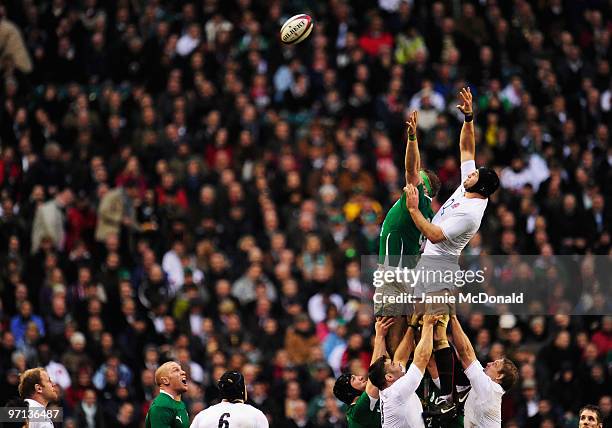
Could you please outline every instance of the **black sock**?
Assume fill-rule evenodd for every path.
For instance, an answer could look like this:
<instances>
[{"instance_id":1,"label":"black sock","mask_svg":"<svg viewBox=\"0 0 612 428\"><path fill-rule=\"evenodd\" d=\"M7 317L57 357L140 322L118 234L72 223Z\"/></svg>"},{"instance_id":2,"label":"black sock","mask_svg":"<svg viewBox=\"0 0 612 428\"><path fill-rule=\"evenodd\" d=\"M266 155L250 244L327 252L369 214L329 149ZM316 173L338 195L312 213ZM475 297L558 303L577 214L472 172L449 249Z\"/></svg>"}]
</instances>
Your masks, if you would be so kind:
<instances>
[{"instance_id":1,"label":"black sock","mask_svg":"<svg viewBox=\"0 0 612 428\"><path fill-rule=\"evenodd\" d=\"M470 386L469 380L465 374L464 370L463 370L461 362L455 352L453 352L454 364L454 373L455 379L454 377L455 385L458 387Z\"/></svg>"},{"instance_id":2,"label":"black sock","mask_svg":"<svg viewBox=\"0 0 612 428\"><path fill-rule=\"evenodd\" d=\"M453 353L450 347L447 347L439 350L434 351L434 355L440 379L441 387L441 395L446 396L451 395L453 391L453 384L454 366Z\"/></svg>"}]
</instances>

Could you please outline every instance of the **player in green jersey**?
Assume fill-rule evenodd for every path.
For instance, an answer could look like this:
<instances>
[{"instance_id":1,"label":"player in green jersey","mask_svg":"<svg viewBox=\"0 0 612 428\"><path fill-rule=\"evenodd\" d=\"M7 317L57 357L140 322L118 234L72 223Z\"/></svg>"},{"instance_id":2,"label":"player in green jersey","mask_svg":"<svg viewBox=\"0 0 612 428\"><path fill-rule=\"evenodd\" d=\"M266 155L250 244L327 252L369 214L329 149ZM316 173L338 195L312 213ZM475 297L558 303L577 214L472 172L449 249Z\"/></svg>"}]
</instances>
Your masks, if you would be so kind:
<instances>
[{"instance_id":1,"label":"player in green jersey","mask_svg":"<svg viewBox=\"0 0 612 428\"><path fill-rule=\"evenodd\" d=\"M145 423L145 428L188 428L190 424L189 417L185 405L181 400L181 395L187 391L187 377L185 372L177 362L166 362L155 371L155 380L160 389L159 395L154 399L146 416Z\"/></svg>"},{"instance_id":2,"label":"player in green jersey","mask_svg":"<svg viewBox=\"0 0 612 428\"><path fill-rule=\"evenodd\" d=\"M416 264L423 241L421 233L414 223L408 211L405 191L388 212L381 228L379 250L379 269L384 270L400 267L413 268ZM421 168L419 151L416 133L417 129L418 113L415 111L410 114L407 123L408 138L405 155L405 177L406 183L416 186L419 192L419 209L425 218L430 220L435 216L430 202L440 189L440 182L436 174L432 171ZM393 316L397 317L396 322L390 330L386 345L392 356L405 333L406 321L400 316L412 314L412 310L408 305L398 304L375 303L374 310L377 315ZM406 291L406 284L391 283L384 284L378 291L383 295L389 295L396 296Z\"/></svg>"},{"instance_id":3,"label":"player in green jersey","mask_svg":"<svg viewBox=\"0 0 612 428\"><path fill-rule=\"evenodd\" d=\"M378 389L365 376L359 376L349 373L345 373L338 378L335 384L333 392L336 397L345 403L348 407L346 414L349 428L381 428L381 420ZM395 320L390 317L379 317L375 324L375 338L374 349L371 363L380 357L387 354L385 342L385 337L389 329L393 324Z\"/></svg>"}]
</instances>

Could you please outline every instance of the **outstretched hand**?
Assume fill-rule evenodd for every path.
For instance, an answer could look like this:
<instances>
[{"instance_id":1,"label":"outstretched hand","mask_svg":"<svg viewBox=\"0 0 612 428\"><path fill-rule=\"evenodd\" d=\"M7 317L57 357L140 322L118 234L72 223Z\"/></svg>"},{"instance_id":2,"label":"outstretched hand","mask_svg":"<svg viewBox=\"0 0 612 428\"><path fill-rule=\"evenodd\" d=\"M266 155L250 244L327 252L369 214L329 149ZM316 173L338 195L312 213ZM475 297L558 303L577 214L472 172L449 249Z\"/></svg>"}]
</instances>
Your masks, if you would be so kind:
<instances>
[{"instance_id":1,"label":"outstretched hand","mask_svg":"<svg viewBox=\"0 0 612 428\"><path fill-rule=\"evenodd\" d=\"M423 324L426 325L426 324L435 325L436 322L440 321L443 317L443 315L441 314L433 315L435 314L426 314L424 315L423 316Z\"/></svg>"},{"instance_id":2,"label":"outstretched hand","mask_svg":"<svg viewBox=\"0 0 612 428\"><path fill-rule=\"evenodd\" d=\"M473 113L472 98L471 90L468 86L467 88L462 88L459 94L459 97L462 102L463 103L456 106L464 115L468 115Z\"/></svg>"},{"instance_id":3,"label":"outstretched hand","mask_svg":"<svg viewBox=\"0 0 612 428\"><path fill-rule=\"evenodd\" d=\"M406 122L408 134L410 136L415 136L417 131L418 112L416 110L412 112L411 112Z\"/></svg>"},{"instance_id":4,"label":"outstretched hand","mask_svg":"<svg viewBox=\"0 0 612 428\"><path fill-rule=\"evenodd\" d=\"M389 329L394 323L395 321L393 317L389 317L385 316L386 317L379 317L376 319L375 326L375 332L376 336L382 337L386 336Z\"/></svg>"}]
</instances>

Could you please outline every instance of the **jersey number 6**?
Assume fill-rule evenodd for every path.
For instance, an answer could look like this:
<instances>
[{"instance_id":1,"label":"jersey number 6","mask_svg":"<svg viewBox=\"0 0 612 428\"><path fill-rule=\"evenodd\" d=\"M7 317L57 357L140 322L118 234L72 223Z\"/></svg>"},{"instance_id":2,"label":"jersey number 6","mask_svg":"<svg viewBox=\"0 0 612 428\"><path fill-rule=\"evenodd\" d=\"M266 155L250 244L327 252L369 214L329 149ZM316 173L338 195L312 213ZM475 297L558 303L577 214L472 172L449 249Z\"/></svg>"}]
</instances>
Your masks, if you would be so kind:
<instances>
[{"instance_id":1,"label":"jersey number 6","mask_svg":"<svg viewBox=\"0 0 612 428\"><path fill-rule=\"evenodd\" d=\"M218 428L230 428L229 421L224 419L227 417L228 418L230 417L230 413L223 413L220 418L219 421Z\"/></svg>"}]
</instances>

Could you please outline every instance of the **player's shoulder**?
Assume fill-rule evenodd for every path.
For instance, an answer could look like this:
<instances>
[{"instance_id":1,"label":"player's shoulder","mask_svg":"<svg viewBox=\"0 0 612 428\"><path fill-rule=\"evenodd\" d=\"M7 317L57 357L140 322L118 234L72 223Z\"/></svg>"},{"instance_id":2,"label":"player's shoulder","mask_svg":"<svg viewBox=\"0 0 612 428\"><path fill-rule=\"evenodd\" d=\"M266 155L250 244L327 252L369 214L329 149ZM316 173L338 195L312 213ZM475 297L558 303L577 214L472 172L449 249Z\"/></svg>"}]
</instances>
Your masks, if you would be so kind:
<instances>
[{"instance_id":1,"label":"player's shoulder","mask_svg":"<svg viewBox=\"0 0 612 428\"><path fill-rule=\"evenodd\" d=\"M213 405L197 413L193 420L192 425L192 427L198 428L200 423L207 420L215 414L217 413L217 409L215 407L218 405Z\"/></svg>"},{"instance_id":2,"label":"player's shoulder","mask_svg":"<svg viewBox=\"0 0 612 428\"><path fill-rule=\"evenodd\" d=\"M152 402L147 414L147 418L151 420L162 421L171 419L176 412L174 408L168 403L164 399L158 400L157 398Z\"/></svg>"},{"instance_id":3,"label":"player's shoulder","mask_svg":"<svg viewBox=\"0 0 612 428\"><path fill-rule=\"evenodd\" d=\"M244 404L242 405L245 409L249 409L247 411L251 413L251 414L264 416L265 417L264 413L259 409L249 404Z\"/></svg>"},{"instance_id":4,"label":"player's shoulder","mask_svg":"<svg viewBox=\"0 0 612 428\"><path fill-rule=\"evenodd\" d=\"M349 409L353 409L358 408L365 405L369 403L369 395L364 391L358 398L356 402L349 405Z\"/></svg>"},{"instance_id":5,"label":"player's shoulder","mask_svg":"<svg viewBox=\"0 0 612 428\"><path fill-rule=\"evenodd\" d=\"M162 393L160 393L153 401L151 405L151 409L156 408L158 409L163 408L171 408L173 404L168 398L170 398L168 396Z\"/></svg>"},{"instance_id":6,"label":"player's shoulder","mask_svg":"<svg viewBox=\"0 0 612 428\"><path fill-rule=\"evenodd\" d=\"M218 412L232 412L232 411L250 414L263 414L263 412L255 407L249 404L243 403L238 403L220 402L205 409L201 411L198 415L202 414L206 415L210 414L214 414Z\"/></svg>"}]
</instances>

